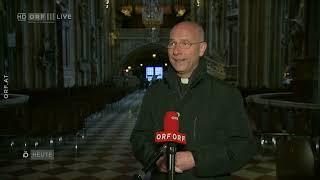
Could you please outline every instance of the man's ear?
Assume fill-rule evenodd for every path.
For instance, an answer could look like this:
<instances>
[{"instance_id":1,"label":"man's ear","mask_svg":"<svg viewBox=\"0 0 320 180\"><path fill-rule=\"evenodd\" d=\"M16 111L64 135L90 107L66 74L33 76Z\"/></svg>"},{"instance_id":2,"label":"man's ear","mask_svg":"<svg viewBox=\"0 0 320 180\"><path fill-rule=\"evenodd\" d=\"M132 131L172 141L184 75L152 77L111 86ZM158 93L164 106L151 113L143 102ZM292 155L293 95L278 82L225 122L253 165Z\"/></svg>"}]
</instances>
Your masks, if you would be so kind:
<instances>
[{"instance_id":1,"label":"man's ear","mask_svg":"<svg viewBox=\"0 0 320 180\"><path fill-rule=\"evenodd\" d=\"M200 44L200 48L199 55L201 58L204 54L206 50L207 46L207 42L203 42Z\"/></svg>"}]
</instances>

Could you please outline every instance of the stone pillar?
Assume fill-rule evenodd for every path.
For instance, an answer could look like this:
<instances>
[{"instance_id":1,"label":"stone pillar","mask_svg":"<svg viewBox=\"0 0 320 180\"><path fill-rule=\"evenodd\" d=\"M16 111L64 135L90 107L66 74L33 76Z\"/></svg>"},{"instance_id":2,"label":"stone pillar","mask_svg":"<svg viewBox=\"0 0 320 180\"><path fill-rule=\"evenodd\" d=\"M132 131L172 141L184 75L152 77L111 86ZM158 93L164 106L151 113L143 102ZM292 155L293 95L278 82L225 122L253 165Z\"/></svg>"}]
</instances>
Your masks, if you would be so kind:
<instances>
[{"instance_id":1,"label":"stone pillar","mask_svg":"<svg viewBox=\"0 0 320 180\"><path fill-rule=\"evenodd\" d=\"M268 88L278 88L280 85L283 69L284 59L282 59L280 47L281 41L281 35L278 30L281 30L281 8L283 8L279 2L273 1L239 1L240 3L239 23L240 27L239 46L240 44L239 53L239 68L241 68L239 75L239 84L244 87L259 88L265 87Z\"/></svg>"},{"instance_id":2,"label":"stone pillar","mask_svg":"<svg viewBox=\"0 0 320 180\"><path fill-rule=\"evenodd\" d=\"M88 13L87 14L88 8L87 3L83 2L81 2L80 7L80 12L79 12L81 28L81 58L83 59L87 59L87 55L86 44L87 44L86 37L86 28L87 23Z\"/></svg>"},{"instance_id":3,"label":"stone pillar","mask_svg":"<svg viewBox=\"0 0 320 180\"><path fill-rule=\"evenodd\" d=\"M1 47L6 47L6 43L7 41L5 40L6 34L6 29L5 31L6 23L6 16L4 8L4 1L0 1L0 27L1 25L0 32L0 43ZM6 61L5 53L3 52L7 51L3 48L0 48L0 75L3 79L3 75L8 75L5 69L5 65ZM2 86L2 83L1 84ZM2 90L2 87L1 88Z\"/></svg>"},{"instance_id":4,"label":"stone pillar","mask_svg":"<svg viewBox=\"0 0 320 180\"><path fill-rule=\"evenodd\" d=\"M249 86L255 88L259 87L258 86L258 80L263 72L264 71L259 71L259 60L261 63L261 59L258 59L258 55L261 53L261 49L260 44L257 40L260 38L259 42L263 42L264 40L264 36L263 38L262 33L258 35L258 31L259 32L265 28L260 26L263 21L262 17L259 17L262 10L260 6L261 2L262 1L250 1L249 5L251 10L250 15L248 20L250 25L248 28L249 32L249 38L248 36L249 41L248 46L248 51L249 56L248 57L249 64L248 62L249 69L248 67L249 75Z\"/></svg>"},{"instance_id":5,"label":"stone pillar","mask_svg":"<svg viewBox=\"0 0 320 180\"><path fill-rule=\"evenodd\" d=\"M53 82L51 78L52 74L53 63L49 56L48 51L51 50L52 39L49 36L55 32L51 30L55 28L55 27L48 23L44 23L44 30L43 35L41 38L41 43L42 47L41 47L40 51L42 51L41 55L42 57L42 61L47 61L44 63L47 63L46 69L43 69L44 73L44 87L47 88L52 87L54 82ZM51 3L47 1L43 1L43 11L47 13L51 11L51 10L55 8L51 6L50 7Z\"/></svg>"},{"instance_id":6,"label":"stone pillar","mask_svg":"<svg viewBox=\"0 0 320 180\"><path fill-rule=\"evenodd\" d=\"M69 27L69 53L70 53L69 57L69 61L70 77L72 80L70 80L70 86L72 86L76 85L76 76L77 72L76 67L76 57L77 57L76 53L76 49L77 47L75 43L76 43L77 33L74 33L77 28L78 21L76 19L76 11L78 10L75 5L77 3L74 1L69 1L69 9L68 14L69 12L72 16L72 20L70 21L69 22L70 26Z\"/></svg>"},{"instance_id":7,"label":"stone pillar","mask_svg":"<svg viewBox=\"0 0 320 180\"><path fill-rule=\"evenodd\" d=\"M190 19L191 21L195 21L196 20L195 17L195 12L196 14L195 9L195 5L196 1L195 3L196 0L190 0L190 11L191 9L190 15Z\"/></svg>"},{"instance_id":8,"label":"stone pillar","mask_svg":"<svg viewBox=\"0 0 320 180\"><path fill-rule=\"evenodd\" d=\"M31 25L27 25L32 28L31 29L30 36L31 36L29 40L33 39L32 40L32 54L33 64L34 82L35 80L34 88L42 88L43 86L42 75L42 71L39 59L39 54L41 38L40 35L41 35L40 26L41 25L33 24ZM31 9L35 12L40 12L40 7L42 3L31 2ZM27 42L30 43L30 42L31 41Z\"/></svg>"},{"instance_id":9,"label":"stone pillar","mask_svg":"<svg viewBox=\"0 0 320 180\"><path fill-rule=\"evenodd\" d=\"M118 54L119 48L118 44L117 39L112 39L110 40L115 42L114 43L111 50L112 52L112 60L111 65L113 66L111 70L112 71L111 76L115 75L119 70L119 56ZM111 3L112 8L111 17L111 31L113 34L114 32L116 36L118 35L119 37L118 30L116 24L116 0L112 0Z\"/></svg>"},{"instance_id":10,"label":"stone pillar","mask_svg":"<svg viewBox=\"0 0 320 180\"><path fill-rule=\"evenodd\" d=\"M320 104L320 39L318 42L318 47L319 51L318 49L319 54L318 52L317 66L317 70L316 77L317 77L315 90L314 91L314 95L315 103Z\"/></svg>"},{"instance_id":11,"label":"stone pillar","mask_svg":"<svg viewBox=\"0 0 320 180\"><path fill-rule=\"evenodd\" d=\"M196 22L201 23L202 23L203 18L201 12L202 7L201 9L202 6L203 8L203 1L201 0L196 0L196 4L195 8L196 6L195 17Z\"/></svg>"},{"instance_id":12,"label":"stone pillar","mask_svg":"<svg viewBox=\"0 0 320 180\"><path fill-rule=\"evenodd\" d=\"M308 57L315 57L316 68L315 66L314 69L314 76L313 97L313 101L316 103L320 104L320 24L319 22L320 14L319 10L320 6L320 2L316 0L312 0L310 1L306 1L308 13L306 13L307 19L308 17L308 22L306 25L307 33L306 31L307 41L306 46L307 52L306 52ZM320 112L319 114L318 118L319 116L320 118Z\"/></svg>"},{"instance_id":13,"label":"stone pillar","mask_svg":"<svg viewBox=\"0 0 320 180\"><path fill-rule=\"evenodd\" d=\"M317 69L316 78L317 76L316 84L314 88L314 98L313 96L314 101L312 101L316 104L320 104L320 40L318 40L318 52L317 65ZM314 128L314 133L316 136L320 136L320 121L319 123L320 116L320 112L318 111L319 112L314 112L313 116ZM320 140L318 139L319 142L317 143L320 143ZM319 31L320 29L318 29L318 30ZM319 25L317 26L319 27ZM319 5L320 7L320 4ZM319 164L319 161L318 162Z\"/></svg>"},{"instance_id":14,"label":"stone pillar","mask_svg":"<svg viewBox=\"0 0 320 180\"><path fill-rule=\"evenodd\" d=\"M34 73L36 70L34 67L33 60L32 51L30 42L32 37L32 27L27 23L22 23L21 25L20 23L21 33L21 59L23 67L22 69L24 88L31 88L35 87L35 78ZM27 12L28 8L32 3L21 0L20 3L21 11L23 12Z\"/></svg>"},{"instance_id":15,"label":"stone pillar","mask_svg":"<svg viewBox=\"0 0 320 180\"><path fill-rule=\"evenodd\" d=\"M90 79L89 74L90 76L89 69L88 54L88 50L87 46L89 42L87 37L89 34L87 28L88 30L87 24L88 26L88 5L86 1L82 1L79 5L79 15L80 19L81 35L81 49L80 64L81 78L80 83L81 81L81 86L86 86L89 79Z\"/></svg>"},{"instance_id":16,"label":"stone pillar","mask_svg":"<svg viewBox=\"0 0 320 180\"><path fill-rule=\"evenodd\" d=\"M263 20L264 24L264 32L265 30L264 37L264 44L261 45L265 48L264 49L261 55L258 55L261 57L263 68L262 82L262 86L268 87L270 86L270 82L271 76L275 76L275 73L271 73L275 71L276 71L276 67L271 67L270 61L272 61L271 56L276 53L269 50L274 48L270 46L272 43L271 39L272 27L270 26L277 26L276 24L272 23L273 21L271 12L272 13L276 13L277 9L271 9L272 5L272 1L262 1L261 3L265 8L264 15L265 19Z\"/></svg>"},{"instance_id":17,"label":"stone pillar","mask_svg":"<svg viewBox=\"0 0 320 180\"><path fill-rule=\"evenodd\" d=\"M101 9L102 11L104 7L102 4L102 8L100 5L98 6L99 10L98 19L96 25L97 23L97 34L98 38L97 47L98 47L97 51L98 69L98 84L99 84L103 83L104 79L103 72L104 72L104 68L103 64L104 60L103 47L104 47L103 40L104 40L103 33L102 33L104 30L103 26L103 22L102 18L99 18L103 15L100 14Z\"/></svg>"},{"instance_id":18,"label":"stone pillar","mask_svg":"<svg viewBox=\"0 0 320 180\"><path fill-rule=\"evenodd\" d=\"M283 28L284 20L282 9L285 8L282 3L274 1L261 1L262 7L265 7L263 13L264 21L263 27L266 27L262 30L263 32L263 38L264 42L260 45L262 50L258 58L262 60L261 62L263 73L261 79L257 80L260 82L259 87L264 86L268 88L279 88L282 77L282 75L284 68L284 62L285 60L281 57L284 57L280 54L284 52L281 49L281 38L284 36L281 32L281 28Z\"/></svg>"},{"instance_id":19,"label":"stone pillar","mask_svg":"<svg viewBox=\"0 0 320 180\"><path fill-rule=\"evenodd\" d=\"M248 40L249 34L249 18L250 14L249 9L249 0L242 0L240 1L239 2L239 15L240 13L239 20L239 57L238 70L239 74L238 77L238 82L239 86L244 87L248 87L249 85L248 78L249 74L248 63L249 65L248 58L248 44L249 38Z\"/></svg>"},{"instance_id":20,"label":"stone pillar","mask_svg":"<svg viewBox=\"0 0 320 180\"><path fill-rule=\"evenodd\" d=\"M213 1L209 1L208 8L208 18L207 29L206 36L207 34L208 48L208 52L209 56L212 56L213 54L213 42L214 44L213 39L213 18L212 14L213 8Z\"/></svg>"},{"instance_id":21,"label":"stone pillar","mask_svg":"<svg viewBox=\"0 0 320 180\"><path fill-rule=\"evenodd\" d=\"M81 19L77 17L81 17L79 8L81 3L80 1L74 1L72 4L72 9L71 13L73 14L72 21L74 22L75 26L72 25L71 27L71 31L72 39L71 47L73 50L71 53L75 55L71 55L74 59L75 79L75 86L77 86L77 87L81 85L81 75L80 68L82 57L82 40L82 28Z\"/></svg>"},{"instance_id":22,"label":"stone pillar","mask_svg":"<svg viewBox=\"0 0 320 180\"><path fill-rule=\"evenodd\" d=\"M103 36L102 43L103 45L101 49L102 49L103 58L103 62L102 66L104 67L103 74L103 76L104 82L108 80L110 70L110 65L109 63L111 58L110 53L110 51L111 47L109 42L110 36L110 23L111 19L110 12L111 7L109 1L108 8L105 7L102 12L103 16L102 15L103 25Z\"/></svg>"}]
</instances>

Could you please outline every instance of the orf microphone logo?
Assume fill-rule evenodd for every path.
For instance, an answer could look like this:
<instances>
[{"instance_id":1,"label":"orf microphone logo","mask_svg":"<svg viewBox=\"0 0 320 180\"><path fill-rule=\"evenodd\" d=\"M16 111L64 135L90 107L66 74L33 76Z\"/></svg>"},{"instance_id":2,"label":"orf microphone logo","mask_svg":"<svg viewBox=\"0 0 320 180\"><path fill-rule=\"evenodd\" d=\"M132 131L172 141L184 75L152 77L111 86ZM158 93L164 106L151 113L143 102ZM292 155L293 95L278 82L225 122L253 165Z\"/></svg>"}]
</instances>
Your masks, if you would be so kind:
<instances>
[{"instance_id":1,"label":"orf microphone logo","mask_svg":"<svg viewBox=\"0 0 320 180\"><path fill-rule=\"evenodd\" d=\"M161 143L166 142L173 142L186 145L186 135L184 133L174 132L156 132L155 135L155 142Z\"/></svg>"},{"instance_id":2,"label":"orf microphone logo","mask_svg":"<svg viewBox=\"0 0 320 180\"><path fill-rule=\"evenodd\" d=\"M180 116L178 112L174 111L170 111L166 112L166 113L164 117L164 121L163 128L164 126L164 131L174 132L178 132L179 130L179 116Z\"/></svg>"},{"instance_id":3,"label":"orf microphone logo","mask_svg":"<svg viewBox=\"0 0 320 180\"><path fill-rule=\"evenodd\" d=\"M179 116L171 116L171 119L175 120L179 120L178 117Z\"/></svg>"},{"instance_id":4,"label":"orf microphone logo","mask_svg":"<svg viewBox=\"0 0 320 180\"><path fill-rule=\"evenodd\" d=\"M27 21L27 14L25 13L17 13L17 20L20 21Z\"/></svg>"}]
</instances>

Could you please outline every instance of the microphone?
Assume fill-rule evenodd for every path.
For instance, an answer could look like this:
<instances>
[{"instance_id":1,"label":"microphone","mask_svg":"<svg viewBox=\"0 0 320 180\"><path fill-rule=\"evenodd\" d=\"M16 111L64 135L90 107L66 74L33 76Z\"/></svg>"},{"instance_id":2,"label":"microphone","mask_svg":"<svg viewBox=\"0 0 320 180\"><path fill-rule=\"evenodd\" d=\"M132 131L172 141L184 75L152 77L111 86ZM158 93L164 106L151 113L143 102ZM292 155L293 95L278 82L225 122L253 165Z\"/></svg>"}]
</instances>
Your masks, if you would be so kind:
<instances>
[{"instance_id":1,"label":"microphone","mask_svg":"<svg viewBox=\"0 0 320 180\"><path fill-rule=\"evenodd\" d=\"M164 125L163 123L164 130L162 131L155 132L155 142L162 143L168 142L172 142L185 145L186 143L186 136L184 133L180 133L179 130L179 118L180 114L178 112L174 111L167 111L164 117Z\"/></svg>"},{"instance_id":2,"label":"microphone","mask_svg":"<svg viewBox=\"0 0 320 180\"><path fill-rule=\"evenodd\" d=\"M176 148L177 150L176 144L186 144L186 136L184 133L180 133L179 130L179 113L174 111L167 111L164 117L163 131L161 131L155 132L155 142L162 143L164 143L160 149L155 153L149 161L149 164L142 169L140 173L134 175L133 179L136 180L140 180L144 179L145 174L149 171L151 171L155 168L155 164L158 159L163 155L166 153L167 155L168 161L168 179L170 180L174 180L175 160Z\"/></svg>"},{"instance_id":3,"label":"microphone","mask_svg":"<svg viewBox=\"0 0 320 180\"><path fill-rule=\"evenodd\" d=\"M164 117L164 131L179 131L179 118L180 114L177 112L173 111L169 111L168 113L167 111Z\"/></svg>"},{"instance_id":4,"label":"microphone","mask_svg":"<svg viewBox=\"0 0 320 180\"><path fill-rule=\"evenodd\" d=\"M180 114L178 112L174 111L167 111L164 117L164 122L163 127L164 125L164 129L163 131L159 131L155 133L155 142L162 143L166 143L168 147L167 148L167 156L168 178L169 180L173 180L174 179L175 169L175 156L177 149L177 144L186 144L186 136L184 133L180 133L179 130L179 118Z\"/></svg>"},{"instance_id":5,"label":"microphone","mask_svg":"<svg viewBox=\"0 0 320 180\"><path fill-rule=\"evenodd\" d=\"M144 180L146 175L148 172L149 171L154 171L152 170L156 167L155 165L156 161L164 154L167 148L167 146L165 143L152 157L149 161L149 164L148 164L143 168L138 172L140 173L134 174L133 179L134 180Z\"/></svg>"}]
</instances>

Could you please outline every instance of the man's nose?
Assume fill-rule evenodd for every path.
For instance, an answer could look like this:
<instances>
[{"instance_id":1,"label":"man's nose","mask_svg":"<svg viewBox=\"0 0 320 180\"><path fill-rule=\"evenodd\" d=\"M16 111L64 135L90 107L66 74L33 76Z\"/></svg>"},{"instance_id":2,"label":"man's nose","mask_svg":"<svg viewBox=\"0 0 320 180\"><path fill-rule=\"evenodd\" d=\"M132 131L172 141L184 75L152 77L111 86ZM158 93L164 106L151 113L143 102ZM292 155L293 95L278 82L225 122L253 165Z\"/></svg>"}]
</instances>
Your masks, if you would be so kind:
<instances>
[{"instance_id":1,"label":"man's nose","mask_svg":"<svg viewBox=\"0 0 320 180\"><path fill-rule=\"evenodd\" d=\"M181 53L181 49L179 45L178 45L174 47L173 47L172 51L173 49L173 54L176 55L180 54Z\"/></svg>"}]
</instances>

